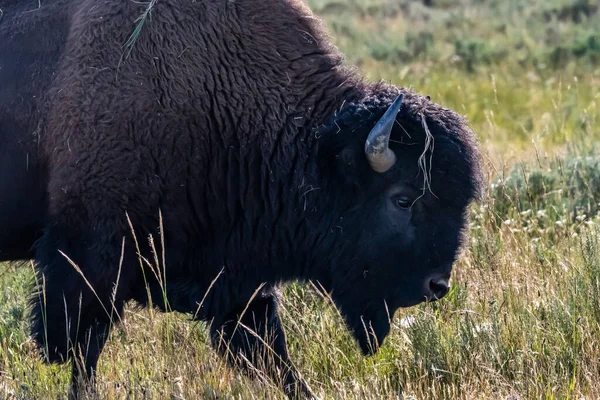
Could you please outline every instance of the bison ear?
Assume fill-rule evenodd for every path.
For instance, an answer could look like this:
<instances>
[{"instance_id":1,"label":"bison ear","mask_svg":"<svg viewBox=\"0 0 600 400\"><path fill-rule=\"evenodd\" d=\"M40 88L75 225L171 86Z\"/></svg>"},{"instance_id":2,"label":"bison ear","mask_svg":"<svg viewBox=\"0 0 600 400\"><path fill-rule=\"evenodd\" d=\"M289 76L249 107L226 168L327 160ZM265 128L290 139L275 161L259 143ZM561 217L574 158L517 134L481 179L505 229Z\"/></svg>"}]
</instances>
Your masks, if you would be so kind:
<instances>
[{"instance_id":1,"label":"bison ear","mask_svg":"<svg viewBox=\"0 0 600 400\"><path fill-rule=\"evenodd\" d=\"M359 160L358 154L360 154L356 149L350 148L343 148L336 156L336 167L345 183L352 188L356 190L360 187L360 169L358 164Z\"/></svg>"}]
</instances>

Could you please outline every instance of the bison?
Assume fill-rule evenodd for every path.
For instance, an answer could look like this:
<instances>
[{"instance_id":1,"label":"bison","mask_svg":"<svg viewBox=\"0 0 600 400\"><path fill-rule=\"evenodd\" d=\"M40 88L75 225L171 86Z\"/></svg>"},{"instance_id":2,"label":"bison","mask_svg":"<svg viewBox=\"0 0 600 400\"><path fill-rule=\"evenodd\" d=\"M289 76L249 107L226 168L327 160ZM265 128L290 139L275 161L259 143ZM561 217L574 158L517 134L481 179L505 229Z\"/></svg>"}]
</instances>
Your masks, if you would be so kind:
<instances>
[{"instance_id":1,"label":"bison","mask_svg":"<svg viewBox=\"0 0 600 400\"><path fill-rule=\"evenodd\" d=\"M0 0L0 261L35 259L38 287L31 301L32 335L49 363L73 360L73 389L92 378L110 328L118 321L127 301L191 314L198 320L209 321L213 345L234 364L241 356L263 366L290 396L311 393L290 365L276 297L279 284L291 281L316 281L331 297L365 355L376 351L390 330L390 317L396 309L443 297L449 290L448 281L464 235L469 205L480 195L482 178L476 139L464 118L416 93L384 82L370 82L346 64L319 21L300 0L163 0L146 3L118 0ZM152 274L144 259L152 259L149 235L163 237L164 270ZM276 354L267 361L266 345Z\"/></svg>"}]
</instances>

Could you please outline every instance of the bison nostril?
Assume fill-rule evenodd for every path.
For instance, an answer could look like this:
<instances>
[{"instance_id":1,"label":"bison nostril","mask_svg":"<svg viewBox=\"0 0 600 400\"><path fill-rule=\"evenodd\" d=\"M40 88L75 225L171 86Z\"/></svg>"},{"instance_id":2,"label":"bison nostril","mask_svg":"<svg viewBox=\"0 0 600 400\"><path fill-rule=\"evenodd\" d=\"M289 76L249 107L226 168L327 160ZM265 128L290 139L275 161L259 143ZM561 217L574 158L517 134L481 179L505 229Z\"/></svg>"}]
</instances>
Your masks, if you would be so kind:
<instances>
[{"instance_id":1,"label":"bison nostril","mask_svg":"<svg viewBox=\"0 0 600 400\"><path fill-rule=\"evenodd\" d=\"M448 292L450 287L447 279L437 278L439 279L431 279L429 283L429 287L432 293L433 297L439 299L445 296Z\"/></svg>"}]
</instances>

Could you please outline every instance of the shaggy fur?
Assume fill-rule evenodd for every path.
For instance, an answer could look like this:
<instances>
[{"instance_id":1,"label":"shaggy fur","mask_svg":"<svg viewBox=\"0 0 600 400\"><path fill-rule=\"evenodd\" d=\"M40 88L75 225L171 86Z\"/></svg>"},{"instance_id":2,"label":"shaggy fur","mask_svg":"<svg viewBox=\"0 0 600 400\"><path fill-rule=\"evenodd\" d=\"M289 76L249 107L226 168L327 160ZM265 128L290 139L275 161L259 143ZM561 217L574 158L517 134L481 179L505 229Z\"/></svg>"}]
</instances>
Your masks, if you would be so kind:
<instances>
[{"instance_id":1,"label":"shaggy fur","mask_svg":"<svg viewBox=\"0 0 600 400\"><path fill-rule=\"evenodd\" d=\"M299 0L157 1L130 48L123 47L148 4L121 0L49 0L42 2L0 0L4 14L0 24L0 260L35 258L42 295L33 297L33 335L50 362L66 361L79 353L85 360L82 371L74 362L74 378L92 375L108 332L128 300L149 304L145 281L149 285L152 303L162 309L193 313L196 318L210 322L215 346L235 361L239 352L249 358L264 345L242 329L230 329L241 316L243 324L268 335L279 368L288 364L285 338L277 312L276 286L283 281L317 280L332 296L365 353L376 349L389 331L389 312L424 301L431 277L448 276L460 246L468 206L480 189L479 155L472 132L460 116L408 91L383 83L368 83L345 65L319 22ZM363 149L369 131L401 91L406 97L391 138L399 162L383 175L370 170ZM148 267L140 267L129 217L144 257L153 259L146 237L159 237L159 209L163 214L164 238L166 293ZM283 377L273 376L281 379L287 393L310 393L291 368L281 368ZM410 209L396 206L398 197L410 197ZM101 301L88 288L92 285Z\"/></svg>"}]
</instances>

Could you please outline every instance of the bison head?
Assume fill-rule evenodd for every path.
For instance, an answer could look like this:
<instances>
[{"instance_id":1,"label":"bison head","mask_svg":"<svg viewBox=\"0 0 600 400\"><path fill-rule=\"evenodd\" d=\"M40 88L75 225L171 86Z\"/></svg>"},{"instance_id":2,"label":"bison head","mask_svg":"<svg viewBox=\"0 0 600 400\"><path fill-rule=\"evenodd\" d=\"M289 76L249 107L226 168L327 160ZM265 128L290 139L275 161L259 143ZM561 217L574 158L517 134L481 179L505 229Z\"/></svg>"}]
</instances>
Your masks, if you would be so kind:
<instances>
[{"instance_id":1,"label":"bison head","mask_svg":"<svg viewBox=\"0 0 600 400\"><path fill-rule=\"evenodd\" d=\"M321 131L320 155L323 169L326 173L328 207L335 220L330 222L333 239L324 239L326 251L323 257L329 260L324 278L327 288L365 354L375 351L389 332L391 316L398 309L441 298L448 292L450 273L459 252L467 220L468 205L479 195L481 186L480 159L474 136L463 119L454 112L436 105L427 98L393 88L384 87L341 110Z\"/></svg>"}]
</instances>

